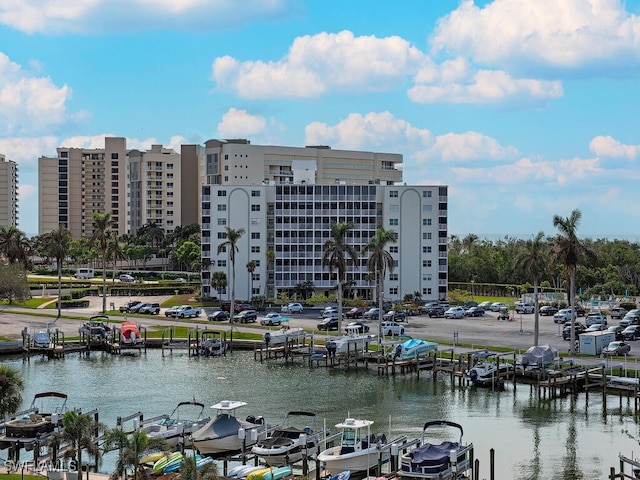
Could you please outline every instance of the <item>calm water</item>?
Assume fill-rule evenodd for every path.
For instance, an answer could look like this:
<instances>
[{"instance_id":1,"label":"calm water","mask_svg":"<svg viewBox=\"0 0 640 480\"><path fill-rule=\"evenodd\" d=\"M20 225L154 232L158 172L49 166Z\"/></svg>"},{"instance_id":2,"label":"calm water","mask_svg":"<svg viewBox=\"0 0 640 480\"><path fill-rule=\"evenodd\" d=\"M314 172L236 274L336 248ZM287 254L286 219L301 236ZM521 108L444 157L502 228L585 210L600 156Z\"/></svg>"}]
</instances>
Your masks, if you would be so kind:
<instances>
[{"instance_id":1,"label":"calm water","mask_svg":"<svg viewBox=\"0 0 640 480\"><path fill-rule=\"evenodd\" d=\"M195 399L209 405L224 399L246 401L249 405L238 414L263 415L269 423L280 422L289 409L314 411L329 427L349 416L374 420L375 431L397 436L418 437L426 420L447 419L461 424L465 428L464 439L475 444L475 456L480 460L480 478L489 478L489 449L496 449L496 479L607 479L610 467L616 466L619 451L628 456L640 451L640 446L634 438L640 438L640 432L633 418L633 402L610 395L604 414L601 394L539 402L529 386L519 385L515 394L511 385L503 392L472 388L452 388L448 378L440 377L435 383L428 375L388 378L379 376L373 371L346 372L321 368L311 370L300 365L286 366L278 362L262 363L254 362L252 353L236 352L224 358L189 358L185 352L163 357L160 351L150 351L140 356L124 355L116 356L95 352L90 356L68 355L65 359L51 361L34 356L28 363L18 359L2 360L21 371L25 378L24 407L29 405L35 393L54 389L69 394L69 408L79 407L86 411L97 408L102 422L114 427L116 418L142 411L146 418L171 412L178 402ZM107 459L104 469L110 467Z\"/></svg>"}]
</instances>

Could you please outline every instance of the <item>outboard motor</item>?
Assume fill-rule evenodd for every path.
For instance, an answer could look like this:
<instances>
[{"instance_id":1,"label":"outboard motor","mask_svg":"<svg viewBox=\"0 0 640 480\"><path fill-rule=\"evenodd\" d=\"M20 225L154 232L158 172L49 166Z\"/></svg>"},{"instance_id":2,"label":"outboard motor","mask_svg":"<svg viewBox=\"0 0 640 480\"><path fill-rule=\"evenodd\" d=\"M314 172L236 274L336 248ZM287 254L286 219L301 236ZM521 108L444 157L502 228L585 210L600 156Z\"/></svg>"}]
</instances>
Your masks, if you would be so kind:
<instances>
[{"instance_id":1,"label":"outboard motor","mask_svg":"<svg viewBox=\"0 0 640 480\"><path fill-rule=\"evenodd\" d=\"M245 420L250 423L255 424L256 422L256 417L253 415L248 415Z\"/></svg>"},{"instance_id":2,"label":"outboard motor","mask_svg":"<svg viewBox=\"0 0 640 480\"><path fill-rule=\"evenodd\" d=\"M264 425L265 423L264 417L262 416L259 416L255 417L255 423L260 425Z\"/></svg>"},{"instance_id":3,"label":"outboard motor","mask_svg":"<svg viewBox=\"0 0 640 480\"><path fill-rule=\"evenodd\" d=\"M327 353L329 357L335 357L337 349L337 347L336 343L332 341L328 341L327 343L326 341L326 347Z\"/></svg>"},{"instance_id":4,"label":"outboard motor","mask_svg":"<svg viewBox=\"0 0 640 480\"><path fill-rule=\"evenodd\" d=\"M394 360L400 357L402 350L402 346L403 345L399 344L395 346L392 353L392 357Z\"/></svg>"}]
</instances>

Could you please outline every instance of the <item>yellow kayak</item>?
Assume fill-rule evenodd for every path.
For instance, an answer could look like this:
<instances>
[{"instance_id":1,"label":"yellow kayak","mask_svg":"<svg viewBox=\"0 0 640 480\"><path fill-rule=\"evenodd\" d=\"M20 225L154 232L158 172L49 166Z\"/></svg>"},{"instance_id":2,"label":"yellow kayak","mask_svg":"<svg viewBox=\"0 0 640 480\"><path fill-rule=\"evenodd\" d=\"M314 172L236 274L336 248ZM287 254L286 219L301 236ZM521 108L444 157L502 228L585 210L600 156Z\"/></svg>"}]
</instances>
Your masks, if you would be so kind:
<instances>
[{"instance_id":1,"label":"yellow kayak","mask_svg":"<svg viewBox=\"0 0 640 480\"><path fill-rule=\"evenodd\" d=\"M271 468L266 468L258 470L250 473L249 474L246 478L248 480L262 480L263 475L269 472L273 469Z\"/></svg>"},{"instance_id":2,"label":"yellow kayak","mask_svg":"<svg viewBox=\"0 0 640 480\"><path fill-rule=\"evenodd\" d=\"M156 451L158 452L153 452L146 454L141 457L140 456L139 462L143 464L150 463L154 463L156 462L165 456L165 453L161 451Z\"/></svg>"}]
</instances>

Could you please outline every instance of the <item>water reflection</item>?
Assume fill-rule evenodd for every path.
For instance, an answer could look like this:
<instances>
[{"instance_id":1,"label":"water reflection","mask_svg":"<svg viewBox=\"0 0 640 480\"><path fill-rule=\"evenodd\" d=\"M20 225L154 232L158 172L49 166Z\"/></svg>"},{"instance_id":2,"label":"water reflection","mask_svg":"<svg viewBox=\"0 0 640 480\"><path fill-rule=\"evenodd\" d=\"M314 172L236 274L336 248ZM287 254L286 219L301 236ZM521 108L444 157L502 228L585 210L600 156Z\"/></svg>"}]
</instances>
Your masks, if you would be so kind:
<instances>
[{"instance_id":1,"label":"water reflection","mask_svg":"<svg viewBox=\"0 0 640 480\"><path fill-rule=\"evenodd\" d=\"M26 379L25 404L29 403L35 393L47 390L59 390L69 395L69 405L86 411L97 408L102 422L114 427L117 417L141 411L148 417L171 412L178 402L194 399L210 405L224 399L245 401L250 403L243 414L263 415L269 422L278 422L291 410L307 410L316 413L331 428L348 415L375 420L375 432L384 432L391 439L403 434L413 438L420 436L425 421L440 419L451 420L464 426L464 439L475 444L475 457L481 462L480 478L489 478L489 449L496 449L496 479L525 478L599 479L607 477L611 466L616 466L619 451L629 455L637 448L638 429L628 400L617 402L614 397L608 397L612 408L604 414L602 397L594 392L540 402L534 389L524 385L498 392L480 388L453 388L448 378L441 376L434 380L429 375L386 377L377 375L375 370L310 369L305 366L255 362L251 353L236 352L224 358L193 358L183 354L163 355L158 351L150 351L146 354L113 356L94 351L89 356L69 355L65 359L52 361L36 357L27 362L17 359L2 360L20 369Z\"/></svg>"}]
</instances>

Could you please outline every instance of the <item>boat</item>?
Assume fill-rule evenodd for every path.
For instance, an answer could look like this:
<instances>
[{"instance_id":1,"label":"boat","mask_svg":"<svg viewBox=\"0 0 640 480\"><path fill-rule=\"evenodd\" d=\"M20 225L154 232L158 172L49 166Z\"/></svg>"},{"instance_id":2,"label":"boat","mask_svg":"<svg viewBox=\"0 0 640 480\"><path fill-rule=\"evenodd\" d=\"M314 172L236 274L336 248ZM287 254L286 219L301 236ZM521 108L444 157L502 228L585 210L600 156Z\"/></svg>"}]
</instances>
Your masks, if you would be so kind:
<instances>
[{"instance_id":1,"label":"boat","mask_svg":"<svg viewBox=\"0 0 640 480\"><path fill-rule=\"evenodd\" d=\"M303 327L296 327L292 328L286 325L279 329L279 330L267 332L263 335L263 340L271 346L275 346L282 345L290 341L295 341L300 339L305 338L305 333Z\"/></svg>"},{"instance_id":2,"label":"boat","mask_svg":"<svg viewBox=\"0 0 640 480\"><path fill-rule=\"evenodd\" d=\"M140 334L140 330L138 325L134 322L130 321L125 321L120 324L121 338L121 342L125 344L129 344L134 345L142 341Z\"/></svg>"},{"instance_id":3,"label":"boat","mask_svg":"<svg viewBox=\"0 0 640 480\"><path fill-rule=\"evenodd\" d=\"M392 349L391 355L394 360L397 359L401 360L412 359L422 355L437 351L438 344L436 343L414 338L410 338L398 344Z\"/></svg>"},{"instance_id":4,"label":"boat","mask_svg":"<svg viewBox=\"0 0 640 480\"><path fill-rule=\"evenodd\" d=\"M386 436L382 434L375 435L371 433L371 426L374 422L370 420L361 420L347 417L343 422L336 424L336 428L341 429L341 440L339 445L327 449L318 454L317 460L323 463L327 472L332 476L349 469L350 473L367 471L371 468L377 466L379 460L386 461L391 457L388 449L383 450L379 448L386 443ZM383 459L378 459L381 454Z\"/></svg>"},{"instance_id":5,"label":"boat","mask_svg":"<svg viewBox=\"0 0 640 480\"><path fill-rule=\"evenodd\" d=\"M44 330L36 332L33 336L32 348L49 348L51 343L51 338L49 332Z\"/></svg>"},{"instance_id":6,"label":"boat","mask_svg":"<svg viewBox=\"0 0 640 480\"><path fill-rule=\"evenodd\" d=\"M464 444L462 439L463 433L462 426L456 423L444 420L425 422L420 441L416 447L401 456L401 463L400 478L446 479L469 478L462 476L472 469L473 444ZM459 430L460 435L458 441L443 441L436 443L427 441L427 430L433 427L451 427Z\"/></svg>"},{"instance_id":7,"label":"boat","mask_svg":"<svg viewBox=\"0 0 640 480\"><path fill-rule=\"evenodd\" d=\"M186 447L191 447L190 438L191 434L200 428L211 419L207 417L204 417L205 405L195 401L179 402L170 415L164 415L150 421L141 427L147 434L149 438L163 438L171 448L175 448L181 443Z\"/></svg>"},{"instance_id":8,"label":"boat","mask_svg":"<svg viewBox=\"0 0 640 480\"><path fill-rule=\"evenodd\" d=\"M14 438L33 439L38 438L42 439L53 433L55 428L61 426L62 416L66 411L67 394L52 391L36 393L29 408L20 416L6 422L5 427L5 436Z\"/></svg>"},{"instance_id":9,"label":"boat","mask_svg":"<svg viewBox=\"0 0 640 480\"><path fill-rule=\"evenodd\" d=\"M348 480L350 477L351 472L348 470L340 472L339 473L331 476L329 480Z\"/></svg>"},{"instance_id":10,"label":"boat","mask_svg":"<svg viewBox=\"0 0 640 480\"><path fill-rule=\"evenodd\" d=\"M256 443L252 448L252 452L259 456L270 466L276 466L289 465L300 461L307 452L309 450L315 447L328 433L324 430L315 433L314 427L316 415L312 413L303 411L290 411L286 415L282 425L274 429L272 433L263 440ZM305 425L301 427L294 424L296 419L305 419Z\"/></svg>"},{"instance_id":11,"label":"boat","mask_svg":"<svg viewBox=\"0 0 640 480\"><path fill-rule=\"evenodd\" d=\"M224 400L210 407L217 412L216 416L192 434L191 439L194 447L203 455L217 456L217 455L241 451L267 437L267 429L263 417L250 415L243 420L236 417L236 410L247 405L247 402Z\"/></svg>"},{"instance_id":12,"label":"boat","mask_svg":"<svg viewBox=\"0 0 640 480\"><path fill-rule=\"evenodd\" d=\"M519 373L524 373L533 370L540 370L553 364L558 355L558 350L548 344L546 345L532 346L524 353L516 364L516 371Z\"/></svg>"},{"instance_id":13,"label":"boat","mask_svg":"<svg viewBox=\"0 0 640 480\"><path fill-rule=\"evenodd\" d=\"M326 347L327 351L336 354L360 351L367 351L369 345L377 336L373 334L360 333L360 326L344 326L345 334L340 337L326 341Z\"/></svg>"},{"instance_id":14,"label":"boat","mask_svg":"<svg viewBox=\"0 0 640 480\"><path fill-rule=\"evenodd\" d=\"M87 340L93 343L101 343L105 341L111 332L110 326L106 322L108 321L108 317L104 315L93 316L78 329L79 334L86 336Z\"/></svg>"},{"instance_id":15,"label":"boat","mask_svg":"<svg viewBox=\"0 0 640 480\"><path fill-rule=\"evenodd\" d=\"M205 336L204 332L202 342L200 346L200 355L210 357L213 356L220 356L224 354L226 350L226 343L219 332L207 332Z\"/></svg>"},{"instance_id":16,"label":"boat","mask_svg":"<svg viewBox=\"0 0 640 480\"><path fill-rule=\"evenodd\" d=\"M467 377L472 384L480 386L487 386L502 382L505 377L513 375L514 369L512 364L502 361L493 354L485 352L474 355L474 361L478 362L469 370Z\"/></svg>"}]
</instances>

